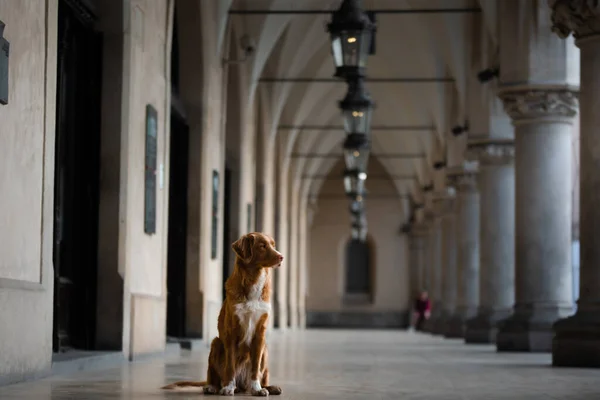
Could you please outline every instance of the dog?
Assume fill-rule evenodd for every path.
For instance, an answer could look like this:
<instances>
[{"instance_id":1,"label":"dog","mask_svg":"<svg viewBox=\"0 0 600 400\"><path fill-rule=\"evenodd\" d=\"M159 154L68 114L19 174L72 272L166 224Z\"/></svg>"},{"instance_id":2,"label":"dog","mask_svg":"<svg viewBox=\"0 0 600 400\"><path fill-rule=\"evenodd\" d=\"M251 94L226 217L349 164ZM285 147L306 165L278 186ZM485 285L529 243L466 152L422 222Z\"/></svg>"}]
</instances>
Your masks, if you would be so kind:
<instances>
[{"instance_id":1,"label":"dog","mask_svg":"<svg viewBox=\"0 0 600 400\"><path fill-rule=\"evenodd\" d=\"M217 394L230 396L236 393L249 391L255 396L281 395L281 387L269 385L268 354L266 343L267 322L270 312L272 269L281 266L284 256L276 250L274 240L266 234L255 232L243 236L231 245L236 257L234 271L225 283L226 295L222 305L218 319L218 336L212 340L208 362L207 381L203 382L180 381L165 386L161 389L172 389L184 387L203 387L204 394Z\"/></svg>"}]
</instances>

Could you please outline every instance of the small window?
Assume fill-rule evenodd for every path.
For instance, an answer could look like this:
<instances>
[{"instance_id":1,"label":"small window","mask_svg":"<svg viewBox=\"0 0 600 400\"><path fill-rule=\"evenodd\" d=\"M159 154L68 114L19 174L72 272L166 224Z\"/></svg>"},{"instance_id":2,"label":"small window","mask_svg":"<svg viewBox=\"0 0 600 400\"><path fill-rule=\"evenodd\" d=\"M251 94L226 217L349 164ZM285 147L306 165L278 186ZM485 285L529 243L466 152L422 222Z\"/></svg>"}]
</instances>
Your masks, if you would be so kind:
<instances>
[{"instance_id":1,"label":"small window","mask_svg":"<svg viewBox=\"0 0 600 400\"><path fill-rule=\"evenodd\" d=\"M372 302L372 275L371 266L372 256L370 246L368 242L357 239L351 239L346 246L345 269L345 302L351 304L363 304Z\"/></svg>"}]
</instances>

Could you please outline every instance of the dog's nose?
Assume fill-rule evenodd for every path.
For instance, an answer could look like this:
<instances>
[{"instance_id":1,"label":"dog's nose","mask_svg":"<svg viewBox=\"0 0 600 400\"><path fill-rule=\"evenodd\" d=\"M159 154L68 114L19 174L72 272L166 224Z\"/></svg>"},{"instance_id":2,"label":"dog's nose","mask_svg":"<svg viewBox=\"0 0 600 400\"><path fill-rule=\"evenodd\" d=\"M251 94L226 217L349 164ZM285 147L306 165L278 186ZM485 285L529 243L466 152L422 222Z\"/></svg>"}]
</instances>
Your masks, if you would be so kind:
<instances>
[{"instance_id":1,"label":"dog's nose","mask_svg":"<svg viewBox=\"0 0 600 400\"><path fill-rule=\"evenodd\" d=\"M279 260L282 261L283 261L284 258L283 255L280 254L279 256Z\"/></svg>"}]
</instances>

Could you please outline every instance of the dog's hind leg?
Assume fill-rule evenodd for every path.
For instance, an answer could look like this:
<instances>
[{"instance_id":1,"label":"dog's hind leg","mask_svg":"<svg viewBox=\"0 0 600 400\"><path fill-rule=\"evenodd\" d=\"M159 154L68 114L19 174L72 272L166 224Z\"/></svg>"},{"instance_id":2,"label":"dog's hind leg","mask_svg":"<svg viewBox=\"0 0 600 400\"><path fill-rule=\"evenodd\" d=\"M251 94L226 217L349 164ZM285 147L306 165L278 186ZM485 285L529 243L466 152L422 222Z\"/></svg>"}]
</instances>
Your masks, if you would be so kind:
<instances>
[{"instance_id":1,"label":"dog's hind leg","mask_svg":"<svg viewBox=\"0 0 600 400\"><path fill-rule=\"evenodd\" d=\"M222 341L216 336L211 343L211 349L209 354L207 374L207 383L203 390L206 395L217 395L221 387L221 380L218 368L219 365L223 366L224 358L224 347Z\"/></svg>"}]
</instances>

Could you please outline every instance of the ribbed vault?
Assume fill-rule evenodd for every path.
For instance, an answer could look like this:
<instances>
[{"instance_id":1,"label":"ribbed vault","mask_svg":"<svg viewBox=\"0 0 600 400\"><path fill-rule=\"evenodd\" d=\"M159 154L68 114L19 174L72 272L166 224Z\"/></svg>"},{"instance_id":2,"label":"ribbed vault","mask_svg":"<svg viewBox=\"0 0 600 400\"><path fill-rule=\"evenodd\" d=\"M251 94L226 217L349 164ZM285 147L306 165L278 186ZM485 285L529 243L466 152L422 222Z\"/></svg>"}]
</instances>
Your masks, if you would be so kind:
<instances>
[{"instance_id":1,"label":"ribbed vault","mask_svg":"<svg viewBox=\"0 0 600 400\"><path fill-rule=\"evenodd\" d=\"M390 176L414 176L416 179L395 179L394 185L402 203L409 192L419 198L420 187L432 181L432 164L445 156L452 127L469 119L469 76L473 71L478 49L474 49L470 38L483 23L488 47L495 47L496 39L495 9L491 0L364 0L366 9L453 9L481 7L481 12L397 14L377 13L377 53L370 57L367 70L367 78L445 78L445 81L425 82L367 82L367 87L376 105L372 126L414 126L420 129L373 130L373 155L382 154L379 160ZM237 36L248 35L256 42L256 52L249 61L241 66L248 77L246 106L252 106L258 87L264 86L270 112L270 143L280 135L285 153L285 167L290 168L293 187L312 197L320 191L322 180L310 180L311 175L326 175L339 159L330 157L298 157L298 154L340 154L345 132L332 130L302 129L303 126L342 125L337 101L345 96L346 86L343 82L310 81L314 78L332 78L333 67L325 25L330 21L330 14L320 14L234 14L229 16ZM232 0L232 10L333 10L340 6L340 0ZM307 78L303 81L261 81L261 78ZM423 155L411 158L385 158L386 154Z\"/></svg>"}]
</instances>

